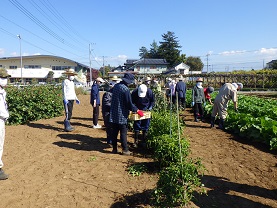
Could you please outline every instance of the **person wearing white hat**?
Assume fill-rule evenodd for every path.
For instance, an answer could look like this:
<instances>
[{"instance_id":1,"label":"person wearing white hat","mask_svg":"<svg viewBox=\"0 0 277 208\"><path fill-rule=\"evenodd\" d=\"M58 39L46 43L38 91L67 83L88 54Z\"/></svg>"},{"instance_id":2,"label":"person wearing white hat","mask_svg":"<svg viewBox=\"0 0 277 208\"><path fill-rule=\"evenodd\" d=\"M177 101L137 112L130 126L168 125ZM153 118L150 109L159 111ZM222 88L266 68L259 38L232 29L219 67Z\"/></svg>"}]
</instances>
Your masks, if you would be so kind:
<instances>
[{"instance_id":1,"label":"person wearing white hat","mask_svg":"<svg viewBox=\"0 0 277 208\"><path fill-rule=\"evenodd\" d=\"M215 117L218 115L220 119L219 123L219 127L220 129L224 129L224 122L227 116L228 101L232 100L234 104L234 108L237 113L238 109L238 104L237 91L242 89L243 88L243 84L241 83L225 83L219 90L219 92L215 98L212 112L211 117L211 127L214 127L215 121Z\"/></svg>"},{"instance_id":2,"label":"person wearing white hat","mask_svg":"<svg viewBox=\"0 0 277 208\"><path fill-rule=\"evenodd\" d=\"M65 131L67 131L69 132L74 130L70 123L70 120L72 116L73 106L75 99L77 104L80 104L80 102L77 97L75 92L74 77L74 76L78 74L72 69L68 69L62 74L64 74L68 77L62 82L63 101L65 110L65 113L66 117L64 121L64 125Z\"/></svg>"},{"instance_id":3,"label":"person wearing white hat","mask_svg":"<svg viewBox=\"0 0 277 208\"><path fill-rule=\"evenodd\" d=\"M178 105L184 110L186 107L186 93L187 89L186 84L183 80L183 79L182 75L179 79L179 80L176 85L176 94L178 94Z\"/></svg>"},{"instance_id":4,"label":"person wearing white hat","mask_svg":"<svg viewBox=\"0 0 277 208\"><path fill-rule=\"evenodd\" d=\"M9 176L5 173L3 169L2 169L4 165L2 159L4 145L5 135L5 123L9 117L8 104L7 106L6 97L6 92L4 88L7 85L8 81L8 77L10 77L10 76L5 69L1 68L0 69L0 180L4 180L8 179Z\"/></svg>"},{"instance_id":5,"label":"person wearing white hat","mask_svg":"<svg viewBox=\"0 0 277 208\"><path fill-rule=\"evenodd\" d=\"M194 110L194 121L197 122L198 122L198 117L200 117L201 121L203 120L204 110L202 104L206 105L205 104L205 98L204 91L202 85L203 79L199 77L199 78L196 79L196 84L193 88L192 91L192 106Z\"/></svg>"},{"instance_id":6,"label":"person wearing white hat","mask_svg":"<svg viewBox=\"0 0 277 208\"><path fill-rule=\"evenodd\" d=\"M139 87L134 90L133 91L131 95L133 104L140 110L150 110L154 107L155 101L155 97L153 91L144 84L141 84ZM133 128L134 126L134 147L137 147L138 145L139 132L142 131L142 146L146 146L147 133L149 129L150 125L150 118L148 119L138 120L134 121Z\"/></svg>"},{"instance_id":7,"label":"person wearing white hat","mask_svg":"<svg viewBox=\"0 0 277 208\"><path fill-rule=\"evenodd\" d=\"M98 128L102 128L102 126L98 124L99 112L100 101L99 88L100 84L104 83L105 81L100 77L99 77L95 79L91 88L90 101L91 106L92 104L93 110L93 128L98 129Z\"/></svg>"}]
</instances>

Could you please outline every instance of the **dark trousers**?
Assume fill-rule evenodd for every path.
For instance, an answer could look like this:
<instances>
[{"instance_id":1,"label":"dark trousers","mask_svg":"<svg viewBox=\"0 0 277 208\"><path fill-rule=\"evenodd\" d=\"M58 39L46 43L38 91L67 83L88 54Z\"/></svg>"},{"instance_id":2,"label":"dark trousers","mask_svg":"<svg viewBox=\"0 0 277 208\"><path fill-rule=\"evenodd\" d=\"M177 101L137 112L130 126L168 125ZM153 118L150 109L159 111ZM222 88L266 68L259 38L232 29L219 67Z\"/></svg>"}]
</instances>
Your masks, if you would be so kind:
<instances>
[{"instance_id":1,"label":"dark trousers","mask_svg":"<svg viewBox=\"0 0 277 208\"><path fill-rule=\"evenodd\" d=\"M178 105L183 108L185 109L186 107L186 98L182 98L178 97Z\"/></svg>"},{"instance_id":2,"label":"dark trousers","mask_svg":"<svg viewBox=\"0 0 277 208\"><path fill-rule=\"evenodd\" d=\"M120 139L123 151L128 151L127 138L127 133L128 127L127 129L127 124L121 124L111 123L112 130L111 131L111 136L113 148L113 150L117 150L117 138L119 131L120 133Z\"/></svg>"},{"instance_id":3,"label":"dark trousers","mask_svg":"<svg viewBox=\"0 0 277 208\"><path fill-rule=\"evenodd\" d=\"M140 131L140 130L144 131L148 131L150 124L150 119L145 119L141 120L138 120L134 121L133 127L134 129L134 131Z\"/></svg>"},{"instance_id":4,"label":"dark trousers","mask_svg":"<svg viewBox=\"0 0 277 208\"><path fill-rule=\"evenodd\" d=\"M66 104L64 104L65 114L66 117L65 120L70 120L72 116L73 107L74 101L75 100L68 100L68 103Z\"/></svg>"},{"instance_id":5,"label":"dark trousers","mask_svg":"<svg viewBox=\"0 0 277 208\"><path fill-rule=\"evenodd\" d=\"M93 107L93 125L97 125L98 124L99 112L99 104L97 104L96 107Z\"/></svg>"},{"instance_id":6,"label":"dark trousers","mask_svg":"<svg viewBox=\"0 0 277 208\"><path fill-rule=\"evenodd\" d=\"M194 108L194 116L196 119L199 114L202 119L204 115L204 111L203 108L202 103L195 103Z\"/></svg>"},{"instance_id":7,"label":"dark trousers","mask_svg":"<svg viewBox=\"0 0 277 208\"><path fill-rule=\"evenodd\" d=\"M112 123L109 122L110 114L109 112L106 112L103 114L104 124L106 128L107 142L107 143L111 143L112 141L111 137L112 127Z\"/></svg>"}]
</instances>

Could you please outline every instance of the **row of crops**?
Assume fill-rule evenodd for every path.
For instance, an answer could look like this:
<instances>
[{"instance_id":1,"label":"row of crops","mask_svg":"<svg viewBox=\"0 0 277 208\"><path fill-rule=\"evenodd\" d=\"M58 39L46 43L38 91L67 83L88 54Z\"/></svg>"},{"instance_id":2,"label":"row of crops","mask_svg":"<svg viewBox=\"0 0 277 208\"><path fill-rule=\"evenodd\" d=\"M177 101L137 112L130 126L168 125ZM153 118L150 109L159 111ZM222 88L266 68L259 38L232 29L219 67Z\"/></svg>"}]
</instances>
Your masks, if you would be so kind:
<instances>
[{"instance_id":1,"label":"row of crops","mask_svg":"<svg viewBox=\"0 0 277 208\"><path fill-rule=\"evenodd\" d=\"M239 94L238 99L238 113L233 110L234 108L232 101L229 102L228 112L228 116L225 123L226 130L236 134L246 139L252 140L254 142L260 142L269 145L271 150L277 149L277 100L268 98L261 98L253 96L250 96ZM211 114L212 110L212 105L207 104L205 107L206 115L208 118ZM189 90L187 94L187 102L189 106L191 102L191 90ZM212 101L217 94L216 92L212 94Z\"/></svg>"},{"instance_id":2,"label":"row of crops","mask_svg":"<svg viewBox=\"0 0 277 208\"><path fill-rule=\"evenodd\" d=\"M10 116L8 120L8 124L11 125L25 124L29 122L29 121L33 121L41 119L46 119L55 117L63 115L63 107L61 91L62 92L61 86L46 85L44 86L26 86L22 88L18 88L13 86L6 87L7 95L7 99L9 110Z\"/></svg>"}]
</instances>

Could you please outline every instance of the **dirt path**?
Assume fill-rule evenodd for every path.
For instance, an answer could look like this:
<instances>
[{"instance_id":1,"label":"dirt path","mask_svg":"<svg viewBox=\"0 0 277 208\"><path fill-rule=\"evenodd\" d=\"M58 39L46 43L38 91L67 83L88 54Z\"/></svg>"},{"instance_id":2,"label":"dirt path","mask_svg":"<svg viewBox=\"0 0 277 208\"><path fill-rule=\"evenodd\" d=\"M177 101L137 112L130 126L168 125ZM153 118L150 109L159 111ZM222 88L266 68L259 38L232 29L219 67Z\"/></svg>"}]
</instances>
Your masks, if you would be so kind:
<instances>
[{"instance_id":1,"label":"dirt path","mask_svg":"<svg viewBox=\"0 0 277 208\"><path fill-rule=\"evenodd\" d=\"M15 126L6 126L6 140L3 158L5 165L4 169L11 176L8 180L0 181L1 192L0 199L0 207L14 208L21 207L79 207L114 207L150 207L148 201L149 192L155 187L158 176L154 173L145 173L138 177L129 176L126 169L131 162L152 162L152 160L141 155L129 156L115 155L110 153L112 148L105 143L105 131L91 128L91 107L89 103L89 95L78 96L82 105L74 105L72 124L75 128L75 132L67 133L63 131L63 116L57 118L32 122L27 125ZM195 196L198 200L190 207L277 207L277 182L276 177L277 173L276 160L273 153L268 152L262 147L249 145L240 141L226 133L216 129L210 130L208 123L198 123L192 122L191 114L186 111L186 133L189 137L191 142L192 156L201 158L207 170L203 178L203 182L208 188L208 196ZM133 142L131 133L129 133L129 142ZM104 124L101 118L100 124Z\"/></svg>"}]
</instances>

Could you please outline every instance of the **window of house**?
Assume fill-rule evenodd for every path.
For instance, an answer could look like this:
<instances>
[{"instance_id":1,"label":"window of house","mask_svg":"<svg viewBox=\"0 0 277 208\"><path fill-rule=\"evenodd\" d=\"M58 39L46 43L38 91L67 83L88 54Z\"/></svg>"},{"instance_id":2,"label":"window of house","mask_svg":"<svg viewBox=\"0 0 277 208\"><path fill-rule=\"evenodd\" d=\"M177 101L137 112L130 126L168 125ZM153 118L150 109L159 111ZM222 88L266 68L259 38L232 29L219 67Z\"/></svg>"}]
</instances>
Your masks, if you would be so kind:
<instances>
[{"instance_id":1,"label":"window of house","mask_svg":"<svg viewBox=\"0 0 277 208\"><path fill-rule=\"evenodd\" d=\"M156 69L158 67L154 66L150 66L150 69Z\"/></svg>"},{"instance_id":2,"label":"window of house","mask_svg":"<svg viewBox=\"0 0 277 208\"><path fill-rule=\"evenodd\" d=\"M69 68L73 68L70 66L52 66L52 70L65 70Z\"/></svg>"},{"instance_id":3,"label":"window of house","mask_svg":"<svg viewBox=\"0 0 277 208\"><path fill-rule=\"evenodd\" d=\"M24 65L24 68L27 69L41 69L41 65Z\"/></svg>"},{"instance_id":4,"label":"window of house","mask_svg":"<svg viewBox=\"0 0 277 208\"><path fill-rule=\"evenodd\" d=\"M17 69L17 66L9 66L9 69Z\"/></svg>"}]
</instances>

